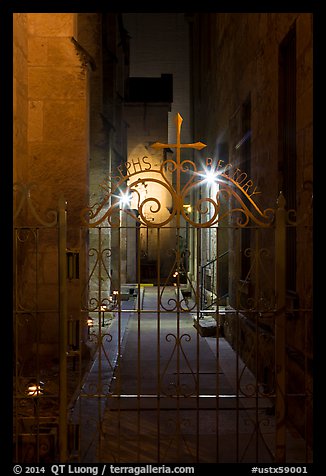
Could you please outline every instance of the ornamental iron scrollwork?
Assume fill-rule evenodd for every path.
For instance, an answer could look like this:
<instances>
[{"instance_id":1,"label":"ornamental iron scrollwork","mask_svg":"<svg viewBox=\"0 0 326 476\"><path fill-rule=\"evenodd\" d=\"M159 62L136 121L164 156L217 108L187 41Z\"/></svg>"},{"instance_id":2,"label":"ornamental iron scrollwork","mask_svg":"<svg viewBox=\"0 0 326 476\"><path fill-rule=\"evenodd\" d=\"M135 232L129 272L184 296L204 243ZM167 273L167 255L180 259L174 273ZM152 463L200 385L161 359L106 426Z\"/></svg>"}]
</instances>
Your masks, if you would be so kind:
<instances>
[{"instance_id":1,"label":"ornamental iron scrollwork","mask_svg":"<svg viewBox=\"0 0 326 476\"><path fill-rule=\"evenodd\" d=\"M197 387L197 381L196 376L192 368L189 360L183 347L183 339L186 343L191 341L191 337L189 334L185 333L180 336L169 332L165 337L166 341L173 344L173 349L162 373L161 380L163 383L167 377L171 380L173 371L177 367L177 363L181 358L183 364L188 371L187 377L191 375L191 386L188 377L186 382L181 381L182 376L178 368L175 373L173 381L170 381L166 388L161 387L161 394L171 397L181 397L187 398L193 395L195 395Z\"/></svg>"},{"instance_id":2,"label":"ornamental iron scrollwork","mask_svg":"<svg viewBox=\"0 0 326 476\"><path fill-rule=\"evenodd\" d=\"M46 211L46 219L42 218L37 210L37 205L33 201L31 196L32 194L32 190L37 189L37 185L34 183L29 183L25 184L21 183L13 183L14 199L14 221L18 219L26 208L30 214L29 216L34 218L37 225L40 225L46 227L56 227L58 220L58 214L56 210L50 209Z\"/></svg>"},{"instance_id":3,"label":"ornamental iron scrollwork","mask_svg":"<svg viewBox=\"0 0 326 476\"><path fill-rule=\"evenodd\" d=\"M119 166L119 175L111 176L102 187L107 193L102 201L84 209L81 214L82 222L92 228L96 227L106 222L112 227L119 227L121 222L119 214L124 213L140 224L149 227L163 227L175 220L176 226L180 226L181 217L190 225L196 228L208 228L222 221L226 216L237 215L237 226L244 227L251 221L260 226L267 227L271 225L274 217L274 210L269 208L262 211L252 197L260 193L255 186L252 192L253 184L252 180L247 180L247 174L237 169L233 170L233 166L229 164L222 166L223 161L219 160L214 170L212 168L212 159L206 159L207 166L200 170L194 161L187 159L181 161L181 149L190 149L201 150L207 146L201 142L186 144L181 143L181 127L183 119L179 113L176 117L176 144L167 144L156 142L150 146L154 149L175 149L176 153L175 160L169 158L162 161L158 169L153 169L150 163L144 159L144 168L130 172L130 163L126 163L126 173L124 174ZM169 216L161 218L162 206L160 199L160 190L168 195L172 205L169 208ZM201 189L201 196L193 205L194 213L190 214L185 209L197 189ZM143 197L140 191L141 186L147 187L151 183L155 188L155 196ZM216 192L207 195L208 178L207 174L208 168L210 172L210 178L218 186ZM121 201L122 196L133 200L135 204L132 210ZM232 198L236 205L231 208L221 206L223 202L227 203ZM153 218L149 219L146 215L145 209L149 209Z\"/></svg>"}]
</instances>

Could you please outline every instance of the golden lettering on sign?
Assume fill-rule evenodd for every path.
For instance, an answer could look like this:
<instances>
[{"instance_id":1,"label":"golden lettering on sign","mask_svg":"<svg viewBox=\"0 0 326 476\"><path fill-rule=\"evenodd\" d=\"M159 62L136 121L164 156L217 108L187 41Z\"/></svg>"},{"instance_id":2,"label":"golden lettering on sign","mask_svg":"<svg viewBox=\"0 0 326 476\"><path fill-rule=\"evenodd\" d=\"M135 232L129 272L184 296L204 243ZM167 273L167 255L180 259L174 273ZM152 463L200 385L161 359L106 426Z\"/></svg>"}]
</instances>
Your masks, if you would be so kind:
<instances>
[{"instance_id":1,"label":"golden lettering on sign","mask_svg":"<svg viewBox=\"0 0 326 476\"><path fill-rule=\"evenodd\" d=\"M217 174L222 176L227 177L239 188L250 197L254 195L262 193L256 189L258 188L255 186L251 193L248 193L249 189L250 189L254 186L254 182L250 179L248 179L247 173L243 172L238 168L234 168L232 164L228 163L224 165L225 161L220 159L216 161L212 158L206 158L206 166L211 168L210 171L214 166L213 170L217 171Z\"/></svg>"}]
</instances>

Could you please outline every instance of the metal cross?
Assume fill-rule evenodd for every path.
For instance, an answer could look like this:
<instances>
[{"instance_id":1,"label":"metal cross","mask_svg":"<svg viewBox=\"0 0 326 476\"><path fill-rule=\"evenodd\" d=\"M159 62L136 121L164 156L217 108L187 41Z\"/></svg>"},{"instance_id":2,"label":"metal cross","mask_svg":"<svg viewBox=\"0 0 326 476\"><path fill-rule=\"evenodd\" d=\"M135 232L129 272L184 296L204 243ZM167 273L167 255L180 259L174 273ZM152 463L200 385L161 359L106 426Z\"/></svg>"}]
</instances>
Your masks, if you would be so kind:
<instances>
[{"instance_id":1,"label":"metal cross","mask_svg":"<svg viewBox=\"0 0 326 476\"><path fill-rule=\"evenodd\" d=\"M186 144L181 144L181 127L183 120L182 116L178 112L175 119L176 125L176 144L165 144L157 142L150 146L156 149L172 148L176 148L176 163L175 161L177 175L176 180L176 189L175 206L178 212L176 216L177 220L177 226L179 226L180 220L180 215L183 205L183 201L181 195L181 173L182 169L181 156L181 148L191 148L199 150L203 149L207 145L201 142Z\"/></svg>"},{"instance_id":2,"label":"metal cross","mask_svg":"<svg viewBox=\"0 0 326 476\"><path fill-rule=\"evenodd\" d=\"M199 150L203 149L206 145L205 143L199 142L188 144L181 144L180 140L181 132L181 127L183 120L182 116L178 113L177 113L175 121L176 123L177 139L177 143L175 144L165 144L157 142L151 145L151 147L158 149L165 148L174 148L176 149L177 159L177 164L180 165L180 149L183 148L193 148Z\"/></svg>"}]
</instances>

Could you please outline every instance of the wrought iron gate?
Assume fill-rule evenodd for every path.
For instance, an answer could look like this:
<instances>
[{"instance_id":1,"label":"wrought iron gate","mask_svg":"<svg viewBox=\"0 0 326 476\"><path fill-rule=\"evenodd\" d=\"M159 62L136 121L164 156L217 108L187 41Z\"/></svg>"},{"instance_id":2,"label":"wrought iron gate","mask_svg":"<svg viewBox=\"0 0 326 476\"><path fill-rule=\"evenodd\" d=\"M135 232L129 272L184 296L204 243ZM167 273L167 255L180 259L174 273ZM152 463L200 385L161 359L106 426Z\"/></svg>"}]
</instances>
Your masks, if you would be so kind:
<instances>
[{"instance_id":1,"label":"wrought iron gate","mask_svg":"<svg viewBox=\"0 0 326 476\"><path fill-rule=\"evenodd\" d=\"M253 198L256 189L246 175L209 160L201 171L193 161L181 159L181 148L203 149L204 143L180 144L182 118L177 115L177 144L153 144L154 148L176 148L176 158L163 161L158 169L147 168L131 173L130 168L107 181L107 193L102 203L82 212L83 224L79 231L79 246L67 250L64 200L54 221L38 223L35 227L16 224L16 267L15 344L16 354L15 383L15 461L65 461L130 463L134 462L183 463L206 462L286 462L298 458L287 450L294 443L304 461L310 461L311 384L309 380L308 331L311 321L311 309L290 306L285 293L286 228L298 225L290 221L281 193L275 209L261 211ZM292 389L286 378L289 361L286 345L287 320L293 316L301 321L304 334L304 356L299 388ZM47 295L40 278L40 260L48 255L51 272L56 261L58 279L52 282L57 291L52 307L43 305ZM228 256L228 296L221 295L221 275L216 268L220 254ZM286 407L295 403L304 408L298 427L290 420ZM40 349L51 336L52 340L52 369ZM32 355L23 355L22 340L30 327L29 341L33 344ZM165 211L159 198L162 190L171 197ZM69 314L69 300L81 295L78 307ZM154 196L143 195L141 189L152 184L157 192ZM44 337L42 328L49 325L49 315L53 315L53 330ZM28 305L20 297L21 292L35 297ZM31 256L36 264L25 279L21 270L30 270ZM53 237L41 243L41 233L53 233ZM34 357L34 364L29 369L23 362ZM47 367L40 363L44 357Z\"/></svg>"}]
</instances>

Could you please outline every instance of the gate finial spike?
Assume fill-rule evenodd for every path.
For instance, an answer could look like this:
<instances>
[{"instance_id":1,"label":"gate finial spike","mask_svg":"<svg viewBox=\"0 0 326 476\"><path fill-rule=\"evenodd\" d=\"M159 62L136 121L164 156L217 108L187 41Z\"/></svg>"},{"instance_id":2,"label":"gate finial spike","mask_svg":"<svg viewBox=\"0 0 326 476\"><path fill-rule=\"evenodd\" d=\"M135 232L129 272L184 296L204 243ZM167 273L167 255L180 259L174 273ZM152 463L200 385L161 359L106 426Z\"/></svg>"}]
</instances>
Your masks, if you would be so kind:
<instances>
[{"instance_id":1,"label":"gate finial spike","mask_svg":"<svg viewBox=\"0 0 326 476\"><path fill-rule=\"evenodd\" d=\"M183 119L180 113L177 113L175 117L175 120L177 125L181 125L183 121Z\"/></svg>"},{"instance_id":2,"label":"gate finial spike","mask_svg":"<svg viewBox=\"0 0 326 476\"><path fill-rule=\"evenodd\" d=\"M282 191L281 190L277 199L277 202L276 202L278 206L278 208L283 208L284 210L286 202L286 201Z\"/></svg>"}]
</instances>

